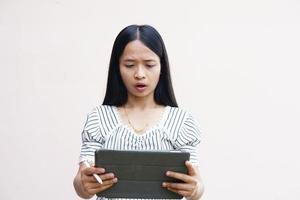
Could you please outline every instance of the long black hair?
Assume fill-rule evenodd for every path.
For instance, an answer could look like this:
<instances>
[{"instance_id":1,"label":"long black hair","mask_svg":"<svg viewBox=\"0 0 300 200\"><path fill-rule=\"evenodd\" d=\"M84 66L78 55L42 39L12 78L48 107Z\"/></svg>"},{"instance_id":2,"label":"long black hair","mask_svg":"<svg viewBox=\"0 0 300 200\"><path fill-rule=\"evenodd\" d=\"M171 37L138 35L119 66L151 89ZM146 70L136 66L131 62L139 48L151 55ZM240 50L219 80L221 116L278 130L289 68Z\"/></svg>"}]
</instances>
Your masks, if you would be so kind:
<instances>
[{"instance_id":1,"label":"long black hair","mask_svg":"<svg viewBox=\"0 0 300 200\"><path fill-rule=\"evenodd\" d=\"M157 104L162 105L168 105L174 107L178 107L175 97L172 85L168 58L166 49L162 38L156 29L149 25L131 25L126 27L119 33L114 42L111 55L109 66L108 77L105 97L102 105L109 105L120 106L124 105L127 101L128 96L126 87L123 82L120 74L119 61L124 49L128 43L135 40L139 40L146 46L154 52L160 59L161 68L161 72L159 80L154 92L154 99Z\"/></svg>"}]
</instances>

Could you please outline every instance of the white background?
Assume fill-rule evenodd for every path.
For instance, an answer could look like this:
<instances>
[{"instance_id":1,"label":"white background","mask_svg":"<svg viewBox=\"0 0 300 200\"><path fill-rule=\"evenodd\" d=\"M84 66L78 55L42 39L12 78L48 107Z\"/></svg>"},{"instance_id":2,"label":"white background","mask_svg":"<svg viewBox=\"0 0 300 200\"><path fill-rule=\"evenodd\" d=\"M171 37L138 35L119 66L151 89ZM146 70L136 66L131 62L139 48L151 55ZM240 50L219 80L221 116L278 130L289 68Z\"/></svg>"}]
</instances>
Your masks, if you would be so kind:
<instances>
[{"instance_id":1,"label":"white background","mask_svg":"<svg viewBox=\"0 0 300 200\"><path fill-rule=\"evenodd\" d=\"M300 192L299 128L300 116L299 71L300 63L300 0L260 0L242 1L238 0L166 1L152 1L48 0L0 0L0 124L0 200L31 199L55 200L78 199L74 191L72 182L77 170L77 164L81 140L81 133L87 113L96 105L102 103L106 84L108 65L113 41L121 29L130 24L150 24L157 28L164 39L169 55L175 92L180 106L192 112L198 120L203 132L202 141L199 147L200 168L206 189L203 200L251 200L255 199L282 200L300 200Z\"/></svg>"}]
</instances>

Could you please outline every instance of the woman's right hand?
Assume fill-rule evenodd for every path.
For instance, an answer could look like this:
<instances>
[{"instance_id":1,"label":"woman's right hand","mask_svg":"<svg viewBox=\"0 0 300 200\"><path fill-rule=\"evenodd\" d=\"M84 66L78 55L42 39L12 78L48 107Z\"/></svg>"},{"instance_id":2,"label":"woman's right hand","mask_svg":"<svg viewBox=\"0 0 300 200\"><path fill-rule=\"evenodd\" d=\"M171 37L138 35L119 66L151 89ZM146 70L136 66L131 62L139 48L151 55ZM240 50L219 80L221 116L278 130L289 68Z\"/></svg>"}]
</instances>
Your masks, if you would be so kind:
<instances>
[{"instance_id":1,"label":"woman's right hand","mask_svg":"<svg viewBox=\"0 0 300 200\"><path fill-rule=\"evenodd\" d=\"M89 167L82 167L82 169L80 171L81 177L81 181L83 188L87 194L91 195L95 195L95 194L103 191L109 188L118 181L117 177L115 177L113 173L105 173L105 169L103 168L97 168L93 166ZM103 183L102 184L98 183L98 182L93 175L94 173L99 175L102 180Z\"/></svg>"}]
</instances>

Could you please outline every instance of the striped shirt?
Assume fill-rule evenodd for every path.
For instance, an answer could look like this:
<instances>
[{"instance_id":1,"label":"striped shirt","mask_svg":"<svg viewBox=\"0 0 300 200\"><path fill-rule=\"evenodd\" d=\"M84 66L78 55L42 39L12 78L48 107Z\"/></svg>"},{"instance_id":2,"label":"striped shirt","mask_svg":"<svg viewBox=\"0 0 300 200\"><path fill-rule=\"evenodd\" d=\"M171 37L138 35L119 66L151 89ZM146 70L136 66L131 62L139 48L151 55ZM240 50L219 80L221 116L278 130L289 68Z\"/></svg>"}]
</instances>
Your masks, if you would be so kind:
<instances>
[{"instance_id":1,"label":"striped shirt","mask_svg":"<svg viewBox=\"0 0 300 200\"><path fill-rule=\"evenodd\" d=\"M163 114L157 124L149 128L142 134L135 133L132 128L122 122L119 111L116 106L98 105L88 114L82 133L82 144L79 162L86 160L94 163L94 154L97 149L129 150L176 150L185 151L190 153L190 161L195 164L198 164L196 152L196 147L200 142L200 133L198 125L192 115L188 112L182 109L175 107L166 106ZM108 198L98 197L97 200L107 199Z\"/></svg>"}]
</instances>

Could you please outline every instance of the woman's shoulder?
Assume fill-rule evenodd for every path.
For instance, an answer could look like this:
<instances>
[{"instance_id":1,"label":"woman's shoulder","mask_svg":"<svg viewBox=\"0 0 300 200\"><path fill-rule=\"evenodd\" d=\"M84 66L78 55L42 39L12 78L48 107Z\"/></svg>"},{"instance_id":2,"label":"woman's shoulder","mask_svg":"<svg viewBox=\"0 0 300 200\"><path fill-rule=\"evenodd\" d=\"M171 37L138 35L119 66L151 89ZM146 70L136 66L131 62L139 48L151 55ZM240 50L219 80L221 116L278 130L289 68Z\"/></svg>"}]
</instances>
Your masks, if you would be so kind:
<instances>
[{"instance_id":1,"label":"woman's shoulder","mask_svg":"<svg viewBox=\"0 0 300 200\"><path fill-rule=\"evenodd\" d=\"M178 120L182 118L185 119L189 117L193 117L193 115L191 111L185 108L181 107L177 107L167 106L169 107L168 118L170 120Z\"/></svg>"},{"instance_id":2,"label":"woman's shoulder","mask_svg":"<svg viewBox=\"0 0 300 200\"><path fill-rule=\"evenodd\" d=\"M95 105L94 108L93 106L89 113L96 113L100 114L106 112L104 113L112 114L114 107L115 106L107 105L97 104L99 105Z\"/></svg>"},{"instance_id":3,"label":"woman's shoulder","mask_svg":"<svg viewBox=\"0 0 300 200\"><path fill-rule=\"evenodd\" d=\"M198 122L195 118L193 112L187 109L180 107L170 107L169 113L164 127L168 132L172 139L173 138L175 142L175 146L180 145L178 146L183 145L184 141L186 142L187 141L192 142L189 140L198 141L194 143L197 144L200 140L200 131Z\"/></svg>"},{"instance_id":4,"label":"woman's shoulder","mask_svg":"<svg viewBox=\"0 0 300 200\"><path fill-rule=\"evenodd\" d=\"M189 110L185 108L179 107L174 107L168 106L169 108L169 110L165 119L164 128L174 131L179 131L182 126L187 125L193 124L193 125L198 123L192 111ZM178 130L175 130L176 129Z\"/></svg>"},{"instance_id":5,"label":"woman's shoulder","mask_svg":"<svg viewBox=\"0 0 300 200\"><path fill-rule=\"evenodd\" d=\"M92 108L88 115L90 117L97 118L98 121L100 126L107 130L114 128L118 123L117 117L115 111L115 106L108 105L104 105L100 104L101 105L97 105Z\"/></svg>"},{"instance_id":6,"label":"woman's shoulder","mask_svg":"<svg viewBox=\"0 0 300 200\"><path fill-rule=\"evenodd\" d=\"M164 123L163 124L165 129L169 131L174 133L179 132L180 129L185 122L188 118L191 115L189 111L181 107L176 107L168 106L168 111L165 117Z\"/></svg>"}]
</instances>

